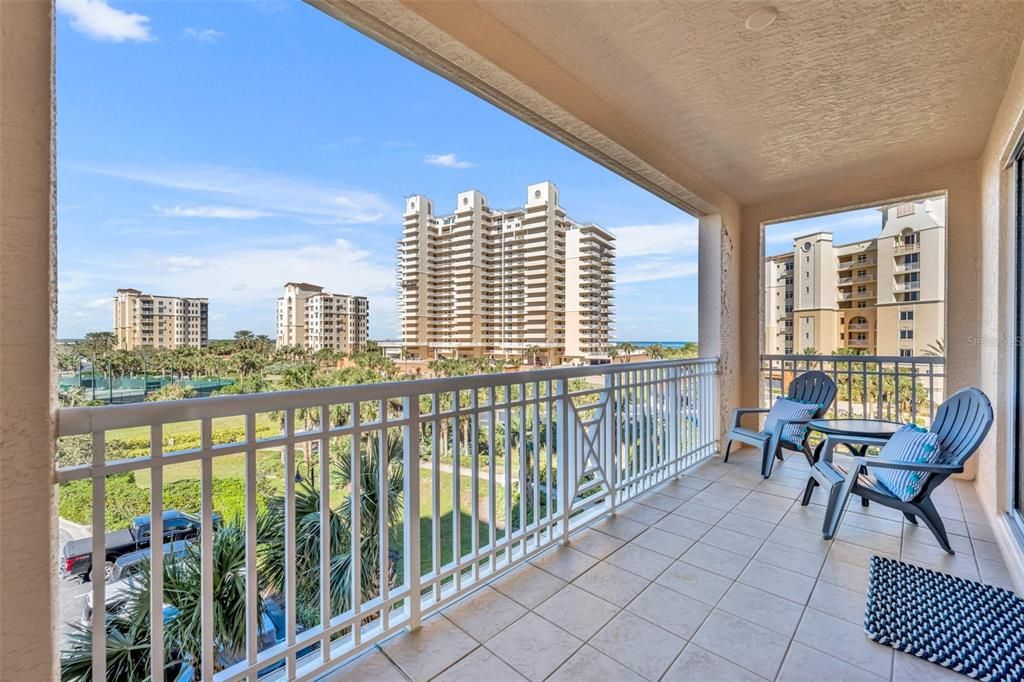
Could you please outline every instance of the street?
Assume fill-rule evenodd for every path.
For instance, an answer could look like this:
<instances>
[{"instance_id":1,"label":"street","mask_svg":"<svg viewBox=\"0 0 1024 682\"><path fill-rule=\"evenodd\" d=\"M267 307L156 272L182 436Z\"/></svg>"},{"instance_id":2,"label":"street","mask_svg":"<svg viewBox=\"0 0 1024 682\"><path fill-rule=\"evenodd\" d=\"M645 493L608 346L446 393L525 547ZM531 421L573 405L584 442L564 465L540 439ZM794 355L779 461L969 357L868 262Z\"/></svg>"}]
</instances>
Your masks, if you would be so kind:
<instances>
[{"instance_id":1,"label":"street","mask_svg":"<svg viewBox=\"0 0 1024 682\"><path fill-rule=\"evenodd\" d=\"M59 589L59 609L60 613L59 620L61 624L62 638L62 645L65 640L67 630L65 626L69 621L77 621L81 616L85 595L91 588L91 583L83 583L78 580L65 580L59 577L59 570L55 564L54 569L58 571ZM60 551L59 556L63 555L63 545L74 538L63 525L59 530L59 539Z\"/></svg>"}]
</instances>

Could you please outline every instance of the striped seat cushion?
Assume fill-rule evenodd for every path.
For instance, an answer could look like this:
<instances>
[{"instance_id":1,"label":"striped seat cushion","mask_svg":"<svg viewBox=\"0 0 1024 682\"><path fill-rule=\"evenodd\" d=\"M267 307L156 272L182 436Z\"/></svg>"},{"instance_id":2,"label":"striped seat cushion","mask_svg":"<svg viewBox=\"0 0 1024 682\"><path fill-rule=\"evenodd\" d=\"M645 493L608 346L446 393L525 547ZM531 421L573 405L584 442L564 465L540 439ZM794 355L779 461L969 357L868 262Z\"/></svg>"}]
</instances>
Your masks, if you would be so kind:
<instances>
[{"instance_id":1,"label":"striped seat cushion","mask_svg":"<svg viewBox=\"0 0 1024 682\"><path fill-rule=\"evenodd\" d=\"M914 424L904 424L890 439L878 456L880 460L929 464L940 463L941 452L938 446L938 435ZM871 471L877 481L891 493L903 501L910 501L919 493L924 484L927 473L918 471L898 470L875 467Z\"/></svg>"},{"instance_id":2,"label":"striped seat cushion","mask_svg":"<svg viewBox=\"0 0 1024 682\"><path fill-rule=\"evenodd\" d=\"M778 421L783 420L793 420L805 422L813 418L821 406L816 403L806 402L785 398L778 398L767 415L764 427L764 432L773 433ZM802 444L806 431L806 424L792 424L784 427L781 435L783 440L796 444Z\"/></svg>"}]
</instances>

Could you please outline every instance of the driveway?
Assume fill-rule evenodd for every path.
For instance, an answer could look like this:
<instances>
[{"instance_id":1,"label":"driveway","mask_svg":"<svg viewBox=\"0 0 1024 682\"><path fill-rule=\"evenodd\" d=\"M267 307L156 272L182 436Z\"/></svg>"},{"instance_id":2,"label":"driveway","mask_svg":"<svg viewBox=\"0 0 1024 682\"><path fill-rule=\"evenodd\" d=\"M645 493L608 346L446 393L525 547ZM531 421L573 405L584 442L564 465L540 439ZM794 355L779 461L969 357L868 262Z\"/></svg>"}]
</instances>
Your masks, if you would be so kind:
<instances>
[{"instance_id":1,"label":"driveway","mask_svg":"<svg viewBox=\"0 0 1024 682\"><path fill-rule=\"evenodd\" d=\"M67 631L65 624L71 621L77 621L81 616L84 598L91 588L91 583L83 583L77 580L64 580L60 578L58 569L60 622L62 626L62 633L61 644L64 645ZM59 542L61 555L64 546L67 542L80 536L80 534L61 523L59 531ZM56 564L53 569L57 570Z\"/></svg>"}]
</instances>

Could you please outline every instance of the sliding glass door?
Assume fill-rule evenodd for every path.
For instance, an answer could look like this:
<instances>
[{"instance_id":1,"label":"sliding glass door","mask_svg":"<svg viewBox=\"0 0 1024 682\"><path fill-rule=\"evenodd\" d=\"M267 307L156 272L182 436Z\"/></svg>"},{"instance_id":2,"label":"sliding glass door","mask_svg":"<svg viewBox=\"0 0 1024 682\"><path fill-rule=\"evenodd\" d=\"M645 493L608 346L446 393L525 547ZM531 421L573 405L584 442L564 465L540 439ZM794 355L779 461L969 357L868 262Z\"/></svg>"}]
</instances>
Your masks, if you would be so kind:
<instances>
[{"instance_id":1,"label":"sliding glass door","mask_svg":"<svg viewBox=\"0 0 1024 682\"><path fill-rule=\"evenodd\" d=\"M1013 487L1013 509L1011 515L1014 519L1018 537L1024 545L1024 344L1022 340L1024 336L1024 139L1018 147L1015 165L1015 180L1016 252L1015 267L1016 287L1014 347L1016 365L1015 374L1014 408L1015 442L1012 465Z\"/></svg>"}]
</instances>

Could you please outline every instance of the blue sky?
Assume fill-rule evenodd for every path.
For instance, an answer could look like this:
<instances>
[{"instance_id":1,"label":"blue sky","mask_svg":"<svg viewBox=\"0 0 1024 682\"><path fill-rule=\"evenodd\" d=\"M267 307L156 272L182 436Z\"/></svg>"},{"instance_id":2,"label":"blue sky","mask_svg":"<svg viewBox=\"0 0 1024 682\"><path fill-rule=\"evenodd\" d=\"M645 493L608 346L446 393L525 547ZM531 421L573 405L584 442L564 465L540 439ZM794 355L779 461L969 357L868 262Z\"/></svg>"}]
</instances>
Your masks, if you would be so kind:
<instances>
[{"instance_id":1,"label":"blue sky","mask_svg":"<svg viewBox=\"0 0 1024 682\"><path fill-rule=\"evenodd\" d=\"M767 226L765 230L765 252L768 256L793 251L793 240L797 237L820 231L833 232L833 243L837 245L846 244L875 237L881 232L881 213L875 208L866 208L841 213L784 222Z\"/></svg>"},{"instance_id":2,"label":"blue sky","mask_svg":"<svg viewBox=\"0 0 1024 682\"><path fill-rule=\"evenodd\" d=\"M495 108L303 3L253 0L226 2L126 2L122 0L58 0L57 43L59 337L66 338L110 328L110 300L117 287L136 287L153 293L210 297L211 338L225 338L241 327L273 335L276 298L287 280L311 281L337 292L370 296L372 338L395 338L394 251L403 196L420 193L430 196L441 213L452 209L457 191L479 188L496 208L523 205L528 183L555 181L569 215L613 229L619 240L616 328L619 340L697 339L696 220Z\"/></svg>"}]
</instances>

